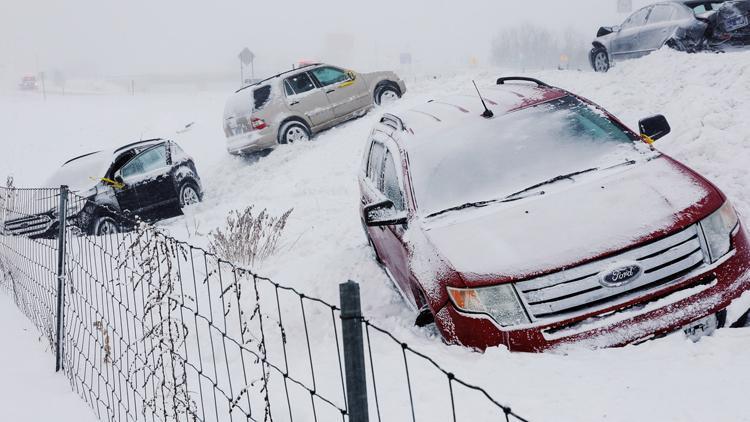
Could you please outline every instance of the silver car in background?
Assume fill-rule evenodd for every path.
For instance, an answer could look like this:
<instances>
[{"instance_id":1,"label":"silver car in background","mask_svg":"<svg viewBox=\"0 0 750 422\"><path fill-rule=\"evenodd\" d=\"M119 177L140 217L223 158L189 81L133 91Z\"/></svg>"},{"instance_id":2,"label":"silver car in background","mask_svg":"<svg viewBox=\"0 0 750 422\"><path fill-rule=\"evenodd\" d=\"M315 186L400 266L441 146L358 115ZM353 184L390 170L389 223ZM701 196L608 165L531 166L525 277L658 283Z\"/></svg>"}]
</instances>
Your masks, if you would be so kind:
<instances>
[{"instance_id":1,"label":"silver car in background","mask_svg":"<svg viewBox=\"0 0 750 422\"><path fill-rule=\"evenodd\" d=\"M666 46L679 51L689 52L712 51L722 51L728 47L743 47L750 46L750 0L674 0L654 4L644 7L635 12L620 26L600 28L590 54L590 59L593 69L598 72L606 72L618 61L640 57Z\"/></svg>"},{"instance_id":2,"label":"silver car in background","mask_svg":"<svg viewBox=\"0 0 750 422\"><path fill-rule=\"evenodd\" d=\"M401 97L406 91L405 83L393 72L388 71L368 73L359 73L326 64L314 64L279 74L236 91L227 101L224 114L224 129L227 140L228 153L239 155L273 148L277 145L307 140L315 134L348 120L366 114L374 105L394 101Z\"/></svg>"}]
</instances>

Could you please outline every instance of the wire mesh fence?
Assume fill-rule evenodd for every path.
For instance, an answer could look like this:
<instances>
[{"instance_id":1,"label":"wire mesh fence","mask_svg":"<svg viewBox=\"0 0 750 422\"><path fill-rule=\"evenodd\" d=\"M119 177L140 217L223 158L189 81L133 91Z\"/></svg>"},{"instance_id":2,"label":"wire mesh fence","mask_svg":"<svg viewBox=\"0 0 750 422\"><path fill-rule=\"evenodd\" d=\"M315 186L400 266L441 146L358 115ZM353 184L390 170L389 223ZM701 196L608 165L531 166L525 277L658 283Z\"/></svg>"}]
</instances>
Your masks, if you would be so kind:
<instances>
[{"instance_id":1,"label":"wire mesh fence","mask_svg":"<svg viewBox=\"0 0 750 422\"><path fill-rule=\"evenodd\" d=\"M202 249L173 238L146 223L64 189L30 189L0 188L0 284L45 336L59 357L61 367L74 389L91 406L101 420L128 421L363 421L415 421L422 420L471 421L493 420L526 421L481 388L458 379L430 357L415 350L360 314L355 314L363 350L361 378L351 377L352 333L342 329L342 308L251 272ZM350 395L357 389L364 391L366 403ZM366 385L350 385L355 378Z\"/></svg>"}]
</instances>

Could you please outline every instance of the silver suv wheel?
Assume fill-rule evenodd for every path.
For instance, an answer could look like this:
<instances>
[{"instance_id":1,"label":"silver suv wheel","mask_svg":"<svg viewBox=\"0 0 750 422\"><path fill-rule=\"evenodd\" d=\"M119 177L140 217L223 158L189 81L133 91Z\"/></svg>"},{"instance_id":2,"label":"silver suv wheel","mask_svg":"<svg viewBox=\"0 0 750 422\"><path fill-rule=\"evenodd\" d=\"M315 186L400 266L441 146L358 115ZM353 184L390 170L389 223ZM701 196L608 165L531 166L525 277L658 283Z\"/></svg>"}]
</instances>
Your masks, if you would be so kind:
<instances>
[{"instance_id":1,"label":"silver suv wheel","mask_svg":"<svg viewBox=\"0 0 750 422\"><path fill-rule=\"evenodd\" d=\"M289 143L302 142L308 141L310 139L310 135L306 127L299 122L293 121L287 123L283 125L280 131L279 142L283 144Z\"/></svg>"}]
</instances>

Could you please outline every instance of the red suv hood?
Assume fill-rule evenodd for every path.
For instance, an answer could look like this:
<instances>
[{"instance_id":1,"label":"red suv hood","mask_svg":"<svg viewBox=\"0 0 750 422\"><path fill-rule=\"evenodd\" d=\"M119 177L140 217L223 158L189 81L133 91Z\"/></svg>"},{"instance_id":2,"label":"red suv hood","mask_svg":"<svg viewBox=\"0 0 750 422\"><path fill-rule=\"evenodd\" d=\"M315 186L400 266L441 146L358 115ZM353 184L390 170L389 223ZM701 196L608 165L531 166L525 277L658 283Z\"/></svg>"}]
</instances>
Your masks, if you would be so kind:
<instances>
[{"instance_id":1,"label":"red suv hood","mask_svg":"<svg viewBox=\"0 0 750 422\"><path fill-rule=\"evenodd\" d=\"M425 222L424 232L437 251L468 285L477 286L522 279L574 266L664 235L699 221L720 206L723 198L709 183L678 163L662 156L653 160L601 176L582 177L574 183L561 182L548 188L547 194L515 202L451 213Z\"/></svg>"}]
</instances>

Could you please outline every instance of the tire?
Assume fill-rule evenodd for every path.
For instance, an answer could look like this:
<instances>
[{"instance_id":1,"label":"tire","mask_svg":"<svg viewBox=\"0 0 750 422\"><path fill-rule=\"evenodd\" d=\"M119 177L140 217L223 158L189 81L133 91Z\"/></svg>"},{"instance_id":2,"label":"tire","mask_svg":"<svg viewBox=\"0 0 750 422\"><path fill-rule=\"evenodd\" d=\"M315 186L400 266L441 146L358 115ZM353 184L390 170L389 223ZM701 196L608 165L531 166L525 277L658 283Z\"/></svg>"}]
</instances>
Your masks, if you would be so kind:
<instances>
[{"instance_id":1,"label":"tire","mask_svg":"<svg viewBox=\"0 0 750 422\"><path fill-rule=\"evenodd\" d=\"M279 144L289 144L297 142L310 141L310 131L305 124L298 121L289 121L281 126L278 137Z\"/></svg>"},{"instance_id":2,"label":"tire","mask_svg":"<svg viewBox=\"0 0 750 422\"><path fill-rule=\"evenodd\" d=\"M121 232L120 226L113 217L109 216L98 216L94 222L92 227L91 234L95 236L99 236L116 234Z\"/></svg>"},{"instance_id":3,"label":"tire","mask_svg":"<svg viewBox=\"0 0 750 422\"><path fill-rule=\"evenodd\" d=\"M610 68L610 63L608 55L606 49L602 47L597 47L591 50L590 56L592 67L596 72L601 73L606 73Z\"/></svg>"},{"instance_id":4,"label":"tire","mask_svg":"<svg viewBox=\"0 0 750 422\"><path fill-rule=\"evenodd\" d=\"M179 205L181 210L189 206L199 203L202 199L200 190L194 182L190 181L183 183L180 187L178 194Z\"/></svg>"},{"instance_id":5,"label":"tire","mask_svg":"<svg viewBox=\"0 0 750 422\"><path fill-rule=\"evenodd\" d=\"M400 90L391 84L387 84L380 87L377 91L375 97L376 104L379 105L389 104L394 102L401 98L401 94Z\"/></svg>"}]
</instances>

